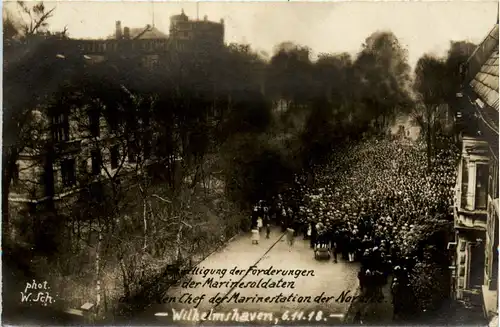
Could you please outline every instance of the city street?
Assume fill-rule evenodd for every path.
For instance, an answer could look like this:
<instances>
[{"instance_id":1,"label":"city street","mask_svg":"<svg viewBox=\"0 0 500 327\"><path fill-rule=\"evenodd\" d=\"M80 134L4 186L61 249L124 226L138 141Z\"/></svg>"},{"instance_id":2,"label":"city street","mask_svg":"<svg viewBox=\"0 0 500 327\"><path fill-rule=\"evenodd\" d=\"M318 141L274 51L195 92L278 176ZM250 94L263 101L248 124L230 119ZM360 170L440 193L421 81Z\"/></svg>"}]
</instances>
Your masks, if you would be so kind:
<instances>
[{"instance_id":1,"label":"city street","mask_svg":"<svg viewBox=\"0 0 500 327\"><path fill-rule=\"evenodd\" d=\"M300 235L291 249L278 229L274 229L269 240L262 235L258 245L252 245L249 234L237 237L222 250L214 253L197 266L201 270L188 275L183 282L169 290L162 304L155 305L138 318L144 323L171 324L176 319L175 324L198 324L196 314L201 315L212 310L212 321L206 320L203 324L226 324L244 323L238 315L246 311L250 313L262 312L261 316L254 316L251 324L275 324L279 323L296 324L338 324L350 305L350 296L354 295L358 286L357 275L358 264L341 261L335 265L332 261L316 261L308 241L304 241ZM301 277L282 276L280 271L273 276L266 275L258 270L287 270L303 271ZM272 288L263 282L270 279L277 283L281 279L286 287ZM205 268L213 271L204 278L201 273ZM284 302L271 300L281 293ZM214 296L218 299L227 298L218 304L213 301ZM214 313L223 313L224 317L214 318ZM172 308L178 314L183 318L174 318ZM262 302L267 296L271 299L268 303ZM219 286L214 282L228 282ZM232 287L231 282L238 282L236 287ZM272 322L270 315L264 316L264 313L272 313ZM257 283L262 280L257 288L252 282ZM261 297L261 303L254 299ZM196 307L198 312L190 311ZM256 266L249 271L249 266Z\"/></svg>"},{"instance_id":2,"label":"city street","mask_svg":"<svg viewBox=\"0 0 500 327\"><path fill-rule=\"evenodd\" d=\"M499 196L499 10L497 3L456 1L366 4L352 1L339 7L336 3L223 3L178 1L6 1L3 18L3 89L2 249L3 303L1 319L9 325L26 325L267 326L401 325L481 324L498 322ZM340 253L333 258L328 242Z\"/></svg>"}]
</instances>

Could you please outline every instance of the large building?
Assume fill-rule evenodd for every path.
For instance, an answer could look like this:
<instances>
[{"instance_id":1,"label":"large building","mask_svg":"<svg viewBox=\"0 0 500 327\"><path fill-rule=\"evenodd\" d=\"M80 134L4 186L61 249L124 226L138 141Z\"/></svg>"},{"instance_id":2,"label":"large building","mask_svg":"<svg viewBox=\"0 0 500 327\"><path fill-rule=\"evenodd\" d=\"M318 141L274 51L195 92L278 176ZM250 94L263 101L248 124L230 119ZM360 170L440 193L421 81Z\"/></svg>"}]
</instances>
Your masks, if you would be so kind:
<instances>
[{"instance_id":1,"label":"large building","mask_svg":"<svg viewBox=\"0 0 500 327\"><path fill-rule=\"evenodd\" d=\"M170 18L171 23L170 26L170 37L173 42L193 41L199 44L203 43L213 45L220 45L224 43L224 21L221 19L219 23L209 21L205 15L203 20L190 20L183 12L179 15L175 15Z\"/></svg>"},{"instance_id":2,"label":"large building","mask_svg":"<svg viewBox=\"0 0 500 327\"><path fill-rule=\"evenodd\" d=\"M121 171L135 168L137 151L133 149L125 149L123 145L114 141L115 133L113 124L99 113L82 108L69 109L64 112L47 114L43 109L33 111L33 119L41 133L39 140L44 140L49 147L41 145L36 148L26 147L19 156L10 189L9 202L13 212L34 212L45 204L58 207L66 205L69 198L77 196L80 190L89 183L116 171L120 165ZM202 20L191 20L183 13L171 17L170 37L149 24L143 28L122 27L121 21L116 22L114 34L106 40L83 40L61 39L64 44L64 49L73 49L67 53L82 55L90 62L100 62L112 56L131 57L140 57L144 65L151 68L165 55L181 51L190 43L219 47L224 46L224 25L222 20L218 23L209 21L206 17ZM149 156L148 148L141 146L144 156ZM67 54L57 54L63 59Z\"/></svg>"},{"instance_id":3,"label":"large building","mask_svg":"<svg viewBox=\"0 0 500 327\"><path fill-rule=\"evenodd\" d=\"M107 56L126 53L131 54L139 54L142 58L145 65L154 68L155 63L165 55L193 48L192 45L202 46L203 48L210 47L215 49L224 46L224 22L222 19L218 22L209 21L206 15L203 20L191 20L183 11L178 15L170 16L170 35L167 35L159 30L154 26L150 25L140 28L136 28L122 27L122 21L117 21L115 27L115 32L105 40L74 40L78 45L82 51L96 62L104 60Z\"/></svg>"},{"instance_id":4,"label":"large building","mask_svg":"<svg viewBox=\"0 0 500 327\"><path fill-rule=\"evenodd\" d=\"M461 90L457 94L457 123L459 127L461 150L461 160L459 164L454 205L455 242L449 244L454 253L453 293L455 298L472 306L482 307L485 315L490 320L498 315L498 245L499 231L498 227L499 205L498 161L499 77L498 22L461 68L463 81Z\"/></svg>"}]
</instances>

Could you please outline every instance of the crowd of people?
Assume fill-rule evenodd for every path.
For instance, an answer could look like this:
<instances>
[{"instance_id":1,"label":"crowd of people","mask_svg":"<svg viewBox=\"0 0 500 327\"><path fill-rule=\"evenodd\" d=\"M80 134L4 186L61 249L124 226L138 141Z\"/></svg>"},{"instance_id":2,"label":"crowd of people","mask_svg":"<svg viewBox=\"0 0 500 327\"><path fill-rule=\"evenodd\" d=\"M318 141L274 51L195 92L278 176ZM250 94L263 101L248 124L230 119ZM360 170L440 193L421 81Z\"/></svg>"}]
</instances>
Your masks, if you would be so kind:
<instances>
[{"instance_id":1,"label":"crowd of people","mask_svg":"<svg viewBox=\"0 0 500 327\"><path fill-rule=\"evenodd\" d=\"M259 217L264 217L264 226L269 225L273 219L286 231L293 230L295 235L301 234L310 241L311 248L330 247L334 262L340 257L349 262L360 261L361 267L358 277L363 290L376 296L381 296L380 288L387 283L389 274L393 276L394 289L401 284L408 283L410 272L417 259L418 252L429 233L434 231L436 225L450 218L456 172L456 162L458 154L451 141L440 135L438 141L450 145L437 149L430 170L427 164L425 144L421 142L409 144L399 139L373 138L349 147L342 153L334 155L329 165L316 168L312 175L297 176L294 187L290 188L286 193L267 203L262 200L255 208L255 223Z\"/></svg>"}]
</instances>

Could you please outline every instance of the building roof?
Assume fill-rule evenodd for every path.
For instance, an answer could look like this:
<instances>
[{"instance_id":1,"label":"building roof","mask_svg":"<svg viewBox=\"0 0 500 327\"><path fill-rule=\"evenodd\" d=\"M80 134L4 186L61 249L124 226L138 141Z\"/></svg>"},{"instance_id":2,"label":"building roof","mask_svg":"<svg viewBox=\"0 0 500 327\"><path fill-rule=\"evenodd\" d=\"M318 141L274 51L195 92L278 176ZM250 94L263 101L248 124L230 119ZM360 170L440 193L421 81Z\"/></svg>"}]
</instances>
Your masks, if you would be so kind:
<instances>
[{"instance_id":1,"label":"building roof","mask_svg":"<svg viewBox=\"0 0 500 327\"><path fill-rule=\"evenodd\" d=\"M166 39L168 38L167 34L164 33L159 30L155 27L151 27L145 32L144 32L147 28L148 27L143 27L141 28L130 28L130 38L133 39L140 35L139 39ZM144 33L141 35L139 34Z\"/></svg>"},{"instance_id":2,"label":"building roof","mask_svg":"<svg viewBox=\"0 0 500 327\"><path fill-rule=\"evenodd\" d=\"M497 149L498 143L499 109L499 34L499 25L497 23L468 59L466 65L466 72L465 81L469 87L464 87L463 92L466 97L474 107L474 115L478 120L482 135L488 139L489 143ZM494 151L497 155L498 150Z\"/></svg>"},{"instance_id":3,"label":"building roof","mask_svg":"<svg viewBox=\"0 0 500 327\"><path fill-rule=\"evenodd\" d=\"M467 81L469 81L480 71L483 64L488 60L496 48L498 51L499 37L499 26L497 23L474 51L467 61L466 64L468 72L467 73Z\"/></svg>"},{"instance_id":4,"label":"building roof","mask_svg":"<svg viewBox=\"0 0 500 327\"><path fill-rule=\"evenodd\" d=\"M480 97L482 101L490 107L495 108L498 112L499 96L499 51L498 44L496 48L487 60L481 67L479 72L475 75L470 84L476 94Z\"/></svg>"},{"instance_id":5,"label":"building roof","mask_svg":"<svg viewBox=\"0 0 500 327\"><path fill-rule=\"evenodd\" d=\"M155 27L147 26L143 27L137 28L129 28L130 35L130 39L168 39L168 35L164 33ZM108 35L107 39L116 39L116 34L114 34L109 36ZM122 32L123 34L123 29Z\"/></svg>"}]
</instances>

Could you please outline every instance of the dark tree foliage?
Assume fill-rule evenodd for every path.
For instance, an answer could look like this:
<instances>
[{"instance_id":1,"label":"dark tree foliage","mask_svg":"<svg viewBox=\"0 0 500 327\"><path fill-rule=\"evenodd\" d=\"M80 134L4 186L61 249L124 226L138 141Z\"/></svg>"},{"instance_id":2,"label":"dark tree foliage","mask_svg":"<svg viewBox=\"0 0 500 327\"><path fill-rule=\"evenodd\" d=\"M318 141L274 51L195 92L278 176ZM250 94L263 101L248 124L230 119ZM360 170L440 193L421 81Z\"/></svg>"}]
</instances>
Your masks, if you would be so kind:
<instances>
[{"instance_id":1,"label":"dark tree foliage","mask_svg":"<svg viewBox=\"0 0 500 327\"><path fill-rule=\"evenodd\" d=\"M447 55L445 62L446 69L448 73L447 74L448 79L444 84L448 85L448 90L446 94L446 100L450 102L454 101L456 92L460 89L462 80L460 73L460 65L466 62L468 58L472 55L477 46L472 43L464 41L460 41L456 42L451 42Z\"/></svg>"},{"instance_id":2,"label":"dark tree foliage","mask_svg":"<svg viewBox=\"0 0 500 327\"><path fill-rule=\"evenodd\" d=\"M26 148L43 152L43 167L50 170L57 157L57 146L50 137L42 137L47 131L50 136L50 120L57 114L71 115L79 127L87 127L90 113L98 113L118 140L128 158L135 157L137 166L146 159L145 148L154 156L153 179L165 187L184 218L193 214L185 194L192 194L215 170L224 187L224 195L240 208L247 209L256 202L284 192L293 184L296 173L307 172L338 154L335 150L353 143L367 133L386 133L393 119L415 106L412 91L421 95L418 103L424 106L429 138L433 128L430 122L437 106L451 100L460 83L459 66L471 52L473 45L465 42L452 43L446 60L423 56L417 65L413 89L406 51L391 32L375 32L367 38L360 53L352 58L347 54L323 54L315 61L311 60L311 49L287 42L279 45L268 62L246 45L236 44L214 47L204 44L187 44L183 50L173 49L163 53L154 69L144 66L141 53L126 48L98 63L91 62L75 41L67 38L64 33L47 34L47 24L52 12L41 3L29 8L20 2L21 10L32 18L26 25L20 25L7 15L4 19L4 81L2 185L4 231L9 223L8 197L17 159ZM168 224L151 226L144 222L149 210L142 188L147 182L138 167L133 180L126 186L109 174L107 183L95 183L82 192L70 213L82 222L97 225L106 248L96 253L118 258L122 265L125 257L122 252L138 253L148 247L141 244L122 242L132 236L140 238L148 233L163 240L181 235L181 230L172 232ZM37 233L35 243L45 245L41 249L49 252L71 242L63 239L67 234L58 231L68 228L65 221L55 214L35 221ZM431 258L419 262L416 271L445 275L431 263L442 259ZM417 278L412 283L421 286L415 296L420 299L436 285ZM135 199L124 196L131 183L139 185L141 190ZM54 182L44 181L47 195L55 194ZM131 282L123 272L126 297L130 295ZM141 211L137 220L123 213ZM424 307L431 307L440 299L429 299ZM220 219L229 221L233 218L229 214ZM70 274L72 268L67 265L65 273ZM166 216L182 217L169 212ZM88 174L79 178L94 178ZM433 142L429 139L429 152Z\"/></svg>"},{"instance_id":3,"label":"dark tree foliage","mask_svg":"<svg viewBox=\"0 0 500 327\"><path fill-rule=\"evenodd\" d=\"M361 81L362 97L363 102L367 105L368 112L364 112L376 120L376 127L382 131L386 128L388 123L399 113L407 111L411 105L411 101L409 92L410 82L410 67L407 62L407 57L406 50L401 45L395 35L389 32L376 32L366 39L363 49L355 61L355 66L356 74Z\"/></svg>"},{"instance_id":4,"label":"dark tree foliage","mask_svg":"<svg viewBox=\"0 0 500 327\"><path fill-rule=\"evenodd\" d=\"M426 138L427 146L427 154L428 166L430 167L433 154L435 152L436 142L435 138L438 126L436 116L441 105L446 104L451 108L451 114L456 106L456 93L460 90L462 79L460 72L460 65L465 62L475 49L475 45L468 42L460 41L462 42L451 42L449 51L446 58L438 58L425 54L418 61L415 70L415 78L413 88L416 92L418 97L418 102L414 114L414 118L419 126L423 129ZM421 108L424 110L417 110Z\"/></svg>"},{"instance_id":5,"label":"dark tree foliage","mask_svg":"<svg viewBox=\"0 0 500 327\"><path fill-rule=\"evenodd\" d=\"M314 94L313 66L310 60L310 49L289 43L283 43L278 48L276 53L271 59L268 69L267 80L267 91L271 96L289 101L292 106L296 106L307 105Z\"/></svg>"}]
</instances>

